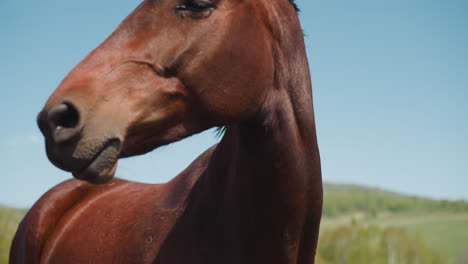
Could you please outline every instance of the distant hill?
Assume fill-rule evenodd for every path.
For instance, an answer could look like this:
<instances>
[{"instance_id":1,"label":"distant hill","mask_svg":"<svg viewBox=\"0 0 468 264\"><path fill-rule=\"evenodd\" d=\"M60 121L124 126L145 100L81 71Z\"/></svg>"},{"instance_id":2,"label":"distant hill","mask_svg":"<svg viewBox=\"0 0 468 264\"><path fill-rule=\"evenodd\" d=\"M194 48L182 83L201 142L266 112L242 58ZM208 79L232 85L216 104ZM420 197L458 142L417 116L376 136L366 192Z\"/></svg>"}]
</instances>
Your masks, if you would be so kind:
<instances>
[{"instance_id":1,"label":"distant hill","mask_svg":"<svg viewBox=\"0 0 468 264\"><path fill-rule=\"evenodd\" d=\"M376 188L372 188L354 185L336 184L324 184L324 204L321 228L321 241L325 241L332 234L336 235L335 240L339 240L343 230L356 230L355 225L361 228L368 227L371 231L374 225L387 230L400 230L397 228L403 228L402 234L406 232L416 241L423 240L427 245L447 258L443 263L452 264L467 264L468 240L468 203L464 201L437 200L409 195L405 195ZM360 241L348 241L352 244ZM348 264L360 262L349 261ZM320 253L325 249L320 248ZM430 255L425 253L422 255Z\"/></svg>"},{"instance_id":2,"label":"distant hill","mask_svg":"<svg viewBox=\"0 0 468 264\"><path fill-rule=\"evenodd\" d=\"M384 212L395 213L405 213L412 212L417 213L444 212L457 213L468 212L468 203L465 201L436 200L414 196L405 195L376 188L365 187L356 185L340 184L324 184L324 202L323 215L326 217L333 217L342 215L346 215L359 212L373 215Z\"/></svg>"}]
</instances>

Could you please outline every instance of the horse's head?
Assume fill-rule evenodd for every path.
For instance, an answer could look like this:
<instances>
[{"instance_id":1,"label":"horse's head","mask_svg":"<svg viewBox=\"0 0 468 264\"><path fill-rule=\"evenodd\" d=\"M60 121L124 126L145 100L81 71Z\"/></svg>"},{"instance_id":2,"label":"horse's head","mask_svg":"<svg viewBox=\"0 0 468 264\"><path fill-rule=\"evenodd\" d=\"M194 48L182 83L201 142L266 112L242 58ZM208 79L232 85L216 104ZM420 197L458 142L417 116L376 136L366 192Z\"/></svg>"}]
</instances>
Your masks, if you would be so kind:
<instances>
[{"instance_id":1,"label":"horse's head","mask_svg":"<svg viewBox=\"0 0 468 264\"><path fill-rule=\"evenodd\" d=\"M277 77L275 69L280 24L292 21L297 24L294 8L288 0L146 0L126 18L111 36L72 70L52 95L38 117L39 126L45 137L48 157L59 168L72 172L76 178L96 183L105 183L114 175L118 158L146 153L162 145L176 141L214 126L229 125L252 117L266 99ZM278 14L287 12L283 19Z\"/></svg>"}]
</instances>

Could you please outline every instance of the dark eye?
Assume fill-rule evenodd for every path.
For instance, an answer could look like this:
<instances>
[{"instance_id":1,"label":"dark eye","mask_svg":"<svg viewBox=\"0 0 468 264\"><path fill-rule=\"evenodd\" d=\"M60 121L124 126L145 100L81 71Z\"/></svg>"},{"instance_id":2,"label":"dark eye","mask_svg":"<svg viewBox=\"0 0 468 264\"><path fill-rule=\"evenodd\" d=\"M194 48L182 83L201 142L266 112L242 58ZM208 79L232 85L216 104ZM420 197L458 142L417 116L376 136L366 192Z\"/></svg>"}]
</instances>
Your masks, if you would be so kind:
<instances>
[{"instance_id":1,"label":"dark eye","mask_svg":"<svg viewBox=\"0 0 468 264\"><path fill-rule=\"evenodd\" d=\"M209 1L207 0L182 0L176 7L177 10L184 11L189 11L197 13L206 11L215 7L215 5Z\"/></svg>"}]
</instances>

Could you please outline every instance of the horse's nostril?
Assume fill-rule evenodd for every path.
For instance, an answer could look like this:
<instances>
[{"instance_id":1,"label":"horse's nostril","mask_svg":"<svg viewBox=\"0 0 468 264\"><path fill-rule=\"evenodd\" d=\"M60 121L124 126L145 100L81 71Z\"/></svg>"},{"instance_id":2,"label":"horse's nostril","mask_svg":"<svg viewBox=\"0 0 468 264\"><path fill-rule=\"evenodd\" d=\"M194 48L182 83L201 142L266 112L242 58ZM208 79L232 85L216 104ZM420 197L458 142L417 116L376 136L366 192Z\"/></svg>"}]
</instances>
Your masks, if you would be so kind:
<instances>
[{"instance_id":1,"label":"horse's nostril","mask_svg":"<svg viewBox=\"0 0 468 264\"><path fill-rule=\"evenodd\" d=\"M66 103L62 103L62 104L56 106L51 109L48 114L49 122L55 127L71 128L76 127L79 121L79 116L78 112L75 107L74 107L70 104Z\"/></svg>"},{"instance_id":2,"label":"horse's nostril","mask_svg":"<svg viewBox=\"0 0 468 264\"><path fill-rule=\"evenodd\" d=\"M47 121L53 138L56 142L60 142L65 141L69 139L78 133L79 118L80 118L78 110L71 104L67 103L62 103L50 109L47 114Z\"/></svg>"}]
</instances>

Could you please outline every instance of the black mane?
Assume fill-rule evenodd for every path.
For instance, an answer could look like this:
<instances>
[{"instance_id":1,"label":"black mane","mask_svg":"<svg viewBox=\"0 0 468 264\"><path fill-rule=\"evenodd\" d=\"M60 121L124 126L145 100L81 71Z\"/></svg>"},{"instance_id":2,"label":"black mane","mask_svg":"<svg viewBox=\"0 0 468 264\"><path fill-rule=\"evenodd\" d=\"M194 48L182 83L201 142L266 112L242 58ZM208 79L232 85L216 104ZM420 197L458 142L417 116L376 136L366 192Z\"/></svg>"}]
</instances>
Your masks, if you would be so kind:
<instances>
[{"instance_id":1,"label":"black mane","mask_svg":"<svg viewBox=\"0 0 468 264\"><path fill-rule=\"evenodd\" d=\"M294 1L295 0L289 0L290 2L293 6L297 13L298 12L300 11L297 5Z\"/></svg>"}]
</instances>

